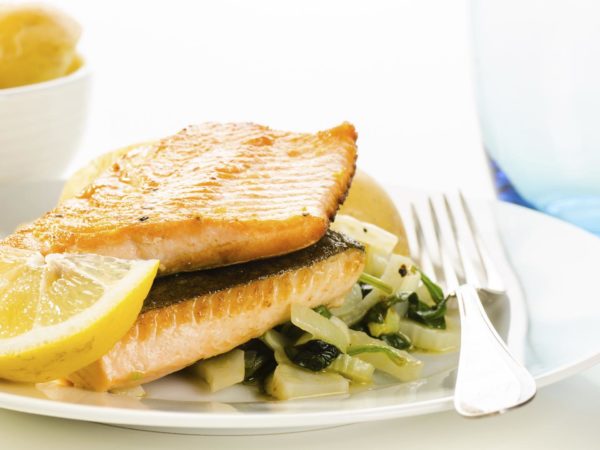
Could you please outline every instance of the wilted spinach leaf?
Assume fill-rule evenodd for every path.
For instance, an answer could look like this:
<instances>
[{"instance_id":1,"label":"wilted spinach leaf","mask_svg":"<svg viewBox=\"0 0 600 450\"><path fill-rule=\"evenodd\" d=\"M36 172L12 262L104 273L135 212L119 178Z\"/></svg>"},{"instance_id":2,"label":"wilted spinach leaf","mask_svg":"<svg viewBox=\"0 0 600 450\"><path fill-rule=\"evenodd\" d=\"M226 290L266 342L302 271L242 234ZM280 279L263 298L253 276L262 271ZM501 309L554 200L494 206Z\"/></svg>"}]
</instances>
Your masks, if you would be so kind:
<instances>
[{"instance_id":1,"label":"wilted spinach leaf","mask_svg":"<svg viewBox=\"0 0 600 450\"><path fill-rule=\"evenodd\" d=\"M383 334L377 337L389 345L395 348L400 350L404 350L408 349L412 346L412 342L407 336L400 332L395 333Z\"/></svg>"},{"instance_id":2,"label":"wilted spinach leaf","mask_svg":"<svg viewBox=\"0 0 600 450\"><path fill-rule=\"evenodd\" d=\"M304 344L297 346L290 346L285 349L287 356L292 362L301 367L314 371L319 371L327 368L340 353L340 350L335 346L320 340L311 340Z\"/></svg>"},{"instance_id":3,"label":"wilted spinach leaf","mask_svg":"<svg viewBox=\"0 0 600 450\"><path fill-rule=\"evenodd\" d=\"M252 383L263 379L275 369L276 363L274 356L274 352L268 346L258 339L253 339L239 347L244 353L245 374L244 381L246 383Z\"/></svg>"}]
</instances>

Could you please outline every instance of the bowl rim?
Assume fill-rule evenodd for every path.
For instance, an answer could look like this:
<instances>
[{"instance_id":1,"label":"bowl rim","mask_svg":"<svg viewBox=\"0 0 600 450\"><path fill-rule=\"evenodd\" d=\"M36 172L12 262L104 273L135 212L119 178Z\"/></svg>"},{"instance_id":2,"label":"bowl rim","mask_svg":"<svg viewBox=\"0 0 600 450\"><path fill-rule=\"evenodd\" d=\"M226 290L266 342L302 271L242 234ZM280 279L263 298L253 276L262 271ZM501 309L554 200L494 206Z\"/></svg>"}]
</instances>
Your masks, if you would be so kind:
<instances>
[{"instance_id":1,"label":"bowl rim","mask_svg":"<svg viewBox=\"0 0 600 450\"><path fill-rule=\"evenodd\" d=\"M86 77L89 76L90 72L89 65L87 59L80 55L82 62L81 66L71 73L64 76L41 82L25 85L8 88L0 88L0 97L9 96L38 91L49 89L62 85L74 82Z\"/></svg>"}]
</instances>

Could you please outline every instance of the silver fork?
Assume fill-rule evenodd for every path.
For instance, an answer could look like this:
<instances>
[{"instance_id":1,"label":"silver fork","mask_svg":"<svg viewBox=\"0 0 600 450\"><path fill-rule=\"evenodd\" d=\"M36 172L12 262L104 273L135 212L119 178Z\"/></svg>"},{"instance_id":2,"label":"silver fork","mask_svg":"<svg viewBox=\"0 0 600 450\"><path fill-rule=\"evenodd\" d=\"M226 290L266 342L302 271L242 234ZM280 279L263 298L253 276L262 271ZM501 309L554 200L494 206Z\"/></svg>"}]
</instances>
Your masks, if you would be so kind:
<instances>
[{"instance_id":1,"label":"silver fork","mask_svg":"<svg viewBox=\"0 0 600 450\"><path fill-rule=\"evenodd\" d=\"M435 236L427 238L422 226L427 221L412 203L411 208L417 242L411 251L413 259L425 271L430 270L436 281L457 299L461 323L461 341L459 361L454 396L454 405L457 412L466 417L479 417L500 413L527 403L535 396L536 390L535 380L510 352L492 325L484 309L477 288L486 288L489 293L500 293L504 289L497 278L492 287L490 281L497 273L483 243L468 205L461 193L459 207L453 207L447 196L443 196L443 207L436 208L432 199L428 198L428 210ZM444 234L441 223L446 224L447 230Z\"/></svg>"}]
</instances>

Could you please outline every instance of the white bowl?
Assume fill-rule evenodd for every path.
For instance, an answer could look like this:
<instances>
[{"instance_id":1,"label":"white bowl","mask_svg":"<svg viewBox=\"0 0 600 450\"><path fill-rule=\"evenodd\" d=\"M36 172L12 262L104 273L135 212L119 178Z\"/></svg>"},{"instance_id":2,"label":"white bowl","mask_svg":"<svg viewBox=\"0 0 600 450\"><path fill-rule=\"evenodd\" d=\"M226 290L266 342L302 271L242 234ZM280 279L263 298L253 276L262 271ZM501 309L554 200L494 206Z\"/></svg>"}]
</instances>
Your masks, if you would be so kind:
<instances>
[{"instance_id":1,"label":"white bowl","mask_svg":"<svg viewBox=\"0 0 600 450\"><path fill-rule=\"evenodd\" d=\"M85 126L89 101L90 73L85 61L81 67L69 75L45 82L13 88L0 89L0 182L19 180L46 180L59 178L68 166L77 150Z\"/></svg>"}]
</instances>

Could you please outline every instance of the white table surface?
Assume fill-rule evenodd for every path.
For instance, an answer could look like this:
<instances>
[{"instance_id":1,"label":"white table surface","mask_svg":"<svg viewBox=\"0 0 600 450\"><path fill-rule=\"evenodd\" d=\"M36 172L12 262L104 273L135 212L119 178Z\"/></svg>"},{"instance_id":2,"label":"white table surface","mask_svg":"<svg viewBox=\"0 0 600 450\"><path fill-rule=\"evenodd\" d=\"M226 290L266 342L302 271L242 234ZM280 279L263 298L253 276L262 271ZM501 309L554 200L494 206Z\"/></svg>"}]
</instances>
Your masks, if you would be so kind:
<instances>
[{"instance_id":1,"label":"white table surface","mask_svg":"<svg viewBox=\"0 0 600 450\"><path fill-rule=\"evenodd\" d=\"M492 197L493 193L481 147L471 83L467 8L465 0L349 1L231 1L207 2L106 0L102 2L59 0L52 2L76 16L85 29L80 48L94 69L94 87L89 125L81 150L69 171L105 150L173 132L190 123L205 121L253 121L287 129L310 131L331 126L343 120L353 121L359 132L359 165L385 182L425 189L462 189L469 195ZM41 417L0 410L0 448L90 449L101 448L221 448L270 449L401 448L490 449L587 449L600 448L600 367L541 390L532 404L503 416L473 421L458 418L453 412L280 436L228 437L180 436L120 429L101 425Z\"/></svg>"}]
</instances>

